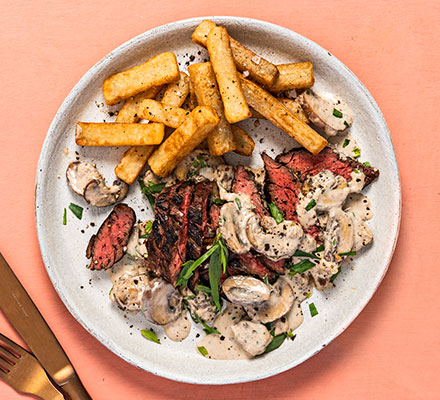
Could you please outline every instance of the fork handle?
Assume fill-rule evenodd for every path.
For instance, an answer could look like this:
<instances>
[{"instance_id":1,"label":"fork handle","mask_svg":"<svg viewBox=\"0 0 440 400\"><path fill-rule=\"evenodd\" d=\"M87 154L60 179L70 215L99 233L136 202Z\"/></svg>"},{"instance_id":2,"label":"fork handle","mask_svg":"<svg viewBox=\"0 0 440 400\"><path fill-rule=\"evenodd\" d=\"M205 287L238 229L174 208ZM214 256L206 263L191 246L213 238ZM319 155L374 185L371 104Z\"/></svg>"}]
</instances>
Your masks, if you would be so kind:
<instances>
[{"instance_id":1,"label":"fork handle","mask_svg":"<svg viewBox=\"0 0 440 400\"><path fill-rule=\"evenodd\" d=\"M30 393L36 395L42 399L47 400L64 400L64 396L55 388L49 380L44 381L46 382L40 382L41 385L36 392Z\"/></svg>"},{"instance_id":2,"label":"fork handle","mask_svg":"<svg viewBox=\"0 0 440 400\"><path fill-rule=\"evenodd\" d=\"M82 384L80 380L77 375L74 375L70 380L61 386L62 390L67 394L70 400L92 400L92 399Z\"/></svg>"}]
</instances>

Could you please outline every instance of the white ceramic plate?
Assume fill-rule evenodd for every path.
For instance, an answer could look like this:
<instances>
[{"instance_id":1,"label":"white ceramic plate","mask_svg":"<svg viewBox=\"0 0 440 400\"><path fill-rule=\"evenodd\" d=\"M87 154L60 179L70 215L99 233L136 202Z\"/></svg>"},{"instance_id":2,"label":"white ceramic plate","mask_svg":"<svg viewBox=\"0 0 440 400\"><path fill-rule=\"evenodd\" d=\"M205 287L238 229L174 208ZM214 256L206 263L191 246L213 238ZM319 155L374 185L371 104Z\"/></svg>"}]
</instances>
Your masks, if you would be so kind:
<instances>
[{"instance_id":1,"label":"white ceramic plate","mask_svg":"<svg viewBox=\"0 0 440 400\"><path fill-rule=\"evenodd\" d=\"M39 162L36 183L36 224L43 259L52 283L71 314L94 336L118 356L140 368L173 380L203 384L224 384L256 380L276 374L298 365L316 353L344 331L370 300L381 281L391 260L398 233L400 217L400 183L396 160L388 129L381 112L370 94L352 72L326 50L302 36L287 29L264 22L245 18L213 17L214 22L227 27L231 35L250 48L275 63L302 61L312 61L315 69L316 88L340 94L351 106L356 114L351 132L362 149L362 161L368 161L380 170L380 179L367 189L375 216L369 224L375 236L374 244L356 258L354 270L346 269L338 279L336 288L327 292L315 292L311 299L320 313L311 319L307 302L303 303L305 321L298 330L295 342L286 341L280 349L250 361L214 361L202 358L195 350L197 333L203 333L194 327L189 338L180 344L162 339L162 346L148 341L140 335L139 330L149 326L141 316L126 316L109 301L108 294L111 284L105 272L96 272L86 269L85 249L89 239L110 212L110 208L98 210L88 207L84 200L69 190L65 178L66 165L77 157L94 162L110 182L114 179L113 170L125 149L80 148L74 144L74 126L77 121L113 121L111 113L120 107L106 107L102 94L102 81L114 73L134 66L163 51L173 51L176 55L184 71L190 62L199 62L207 58L207 52L191 42L191 34L203 17L169 24L144 33L117 48L89 70L69 94L59 110L46 137ZM249 162L253 165L262 165L258 152L267 151L271 156L294 146L294 141L265 120L256 128L252 119L243 124L257 140L255 155ZM137 184L133 184L125 202L132 206L141 220L151 217L147 201L141 195ZM84 207L83 219L78 221L68 209L68 221L66 227L62 223L63 211L72 202ZM246 161L234 155L229 162Z\"/></svg>"}]
</instances>

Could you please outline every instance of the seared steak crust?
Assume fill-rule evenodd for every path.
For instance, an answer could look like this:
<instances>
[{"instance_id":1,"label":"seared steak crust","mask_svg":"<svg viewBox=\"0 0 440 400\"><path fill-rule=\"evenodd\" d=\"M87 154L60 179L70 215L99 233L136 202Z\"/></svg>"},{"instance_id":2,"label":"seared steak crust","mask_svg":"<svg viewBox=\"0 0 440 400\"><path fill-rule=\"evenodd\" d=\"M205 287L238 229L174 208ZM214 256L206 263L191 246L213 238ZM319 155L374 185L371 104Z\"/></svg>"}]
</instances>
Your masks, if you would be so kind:
<instances>
[{"instance_id":1,"label":"seared steak crust","mask_svg":"<svg viewBox=\"0 0 440 400\"><path fill-rule=\"evenodd\" d=\"M243 254L233 254L234 259L230 264L230 275L236 275L238 271L238 273L243 273L256 276L262 279L264 279L266 275L271 282L275 279L275 275L272 271L265 267L258 257L250 252Z\"/></svg>"},{"instance_id":2,"label":"seared steak crust","mask_svg":"<svg viewBox=\"0 0 440 400\"><path fill-rule=\"evenodd\" d=\"M121 259L124 254L124 248L127 244L134 225L136 220L135 212L127 205L122 203L115 206L113 210L100 227L96 235L92 236L89 242L86 253L86 258L91 258L90 269L95 270L107 269L113 266L113 264Z\"/></svg>"},{"instance_id":3,"label":"seared steak crust","mask_svg":"<svg viewBox=\"0 0 440 400\"><path fill-rule=\"evenodd\" d=\"M308 175L315 175L324 170L329 170L335 174L343 176L347 181L351 181L351 174L355 169L365 173L365 186L369 184L379 177L379 170L370 166L366 166L352 158L345 156L331 148L327 147L315 156L304 149L300 148L277 156L276 160L280 163L286 166L303 182Z\"/></svg>"}]
</instances>

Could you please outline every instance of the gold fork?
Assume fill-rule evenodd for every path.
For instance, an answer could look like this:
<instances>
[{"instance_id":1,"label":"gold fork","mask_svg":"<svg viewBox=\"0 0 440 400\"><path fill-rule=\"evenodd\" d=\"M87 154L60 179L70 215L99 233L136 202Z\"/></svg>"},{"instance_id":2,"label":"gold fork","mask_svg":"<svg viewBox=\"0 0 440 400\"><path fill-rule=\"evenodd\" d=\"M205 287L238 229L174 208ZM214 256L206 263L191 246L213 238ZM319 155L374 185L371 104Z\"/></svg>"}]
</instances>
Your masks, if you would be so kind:
<instances>
[{"instance_id":1,"label":"gold fork","mask_svg":"<svg viewBox=\"0 0 440 400\"><path fill-rule=\"evenodd\" d=\"M15 389L17 391L22 393L33 394L45 400L60 400L64 399L63 395L55 388L48 378L43 368L36 358L24 349L0 333L0 378Z\"/></svg>"}]
</instances>

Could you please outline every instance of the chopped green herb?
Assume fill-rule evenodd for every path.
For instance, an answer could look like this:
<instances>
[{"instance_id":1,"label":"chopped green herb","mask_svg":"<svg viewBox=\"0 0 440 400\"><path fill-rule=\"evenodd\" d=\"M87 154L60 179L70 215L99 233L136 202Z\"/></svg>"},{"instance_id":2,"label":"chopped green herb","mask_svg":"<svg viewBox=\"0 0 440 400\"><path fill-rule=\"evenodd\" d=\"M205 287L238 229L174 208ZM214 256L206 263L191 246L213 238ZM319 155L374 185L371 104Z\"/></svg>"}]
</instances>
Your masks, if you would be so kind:
<instances>
[{"instance_id":1,"label":"chopped green herb","mask_svg":"<svg viewBox=\"0 0 440 400\"><path fill-rule=\"evenodd\" d=\"M315 199L313 199L306 205L305 209L306 211L310 211L312 209L316 206L316 202Z\"/></svg>"},{"instance_id":2,"label":"chopped green herb","mask_svg":"<svg viewBox=\"0 0 440 400\"><path fill-rule=\"evenodd\" d=\"M313 253L317 253L323 251L325 247L324 248L324 244L320 244L316 249L316 250L313 251Z\"/></svg>"},{"instance_id":3,"label":"chopped green herb","mask_svg":"<svg viewBox=\"0 0 440 400\"><path fill-rule=\"evenodd\" d=\"M202 157L200 155L196 158L199 160L201 168L205 168L206 166L206 164Z\"/></svg>"},{"instance_id":4,"label":"chopped green herb","mask_svg":"<svg viewBox=\"0 0 440 400\"><path fill-rule=\"evenodd\" d=\"M146 330L141 330L141 334L146 338L149 340L158 344L161 344L160 340L158 339L156 334L152 331Z\"/></svg>"},{"instance_id":5,"label":"chopped green herb","mask_svg":"<svg viewBox=\"0 0 440 400\"><path fill-rule=\"evenodd\" d=\"M337 117L338 118L342 118L343 116L343 114L338 110L334 108L333 112L333 116Z\"/></svg>"},{"instance_id":6,"label":"chopped green herb","mask_svg":"<svg viewBox=\"0 0 440 400\"><path fill-rule=\"evenodd\" d=\"M276 349L281 346L281 345L284 341L286 337L286 333L285 335L284 333L273 337L272 341L269 344L266 348L263 354L269 353L270 352Z\"/></svg>"},{"instance_id":7,"label":"chopped green herb","mask_svg":"<svg viewBox=\"0 0 440 400\"><path fill-rule=\"evenodd\" d=\"M364 162L363 165L369 167L372 165L368 162Z\"/></svg>"},{"instance_id":8,"label":"chopped green herb","mask_svg":"<svg viewBox=\"0 0 440 400\"><path fill-rule=\"evenodd\" d=\"M205 357L209 354L208 353L207 349L203 346L199 346L197 347L200 353Z\"/></svg>"},{"instance_id":9,"label":"chopped green herb","mask_svg":"<svg viewBox=\"0 0 440 400\"><path fill-rule=\"evenodd\" d=\"M296 334L293 334L292 331L288 331L286 334L287 338L288 336L292 341L296 338Z\"/></svg>"},{"instance_id":10,"label":"chopped green herb","mask_svg":"<svg viewBox=\"0 0 440 400\"><path fill-rule=\"evenodd\" d=\"M242 209L242 205L240 199L236 197L235 200L235 202L239 211L240 210Z\"/></svg>"},{"instance_id":11,"label":"chopped green herb","mask_svg":"<svg viewBox=\"0 0 440 400\"><path fill-rule=\"evenodd\" d=\"M196 160L194 160L192 164L194 168L197 168L199 166L199 162Z\"/></svg>"},{"instance_id":12,"label":"chopped green herb","mask_svg":"<svg viewBox=\"0 0 440 400\"><path fill-rule=\"evenodd\" d=\"M360 157L361 156L361 152L360 148L357 148L357 147L353 149L353 153L354 153L353 157L356 158Z\"/></svg>"},{"instance_id":13,"label":"chopped green herb","mask_svg":"<svg viewBox=\"0 0 440 400\"><path fill-rule=\"evenodd\" d=\"M82 219L83 209L83 208L73 203L70 203L69 208L76 217L81 220Z\"/></svg>"},{"instance_id":14,"label":"chopped green herb","mask_svg":"<svg viewBox=\"0 0 440 400\"><path fill-rule=\"evenodd\" d=\"M191 300L195 299L196 295L188 295L190 296L185 296L184 299L187 300Z\"/></svg>"},{"instance_id":15,"label":"chopped green herb","mask_svg":"<svg viewBox=\"0 0 440 400\"><path fill-rule=\"evenodd\" d=\"M348 251L350 252L338 253L339 256L353 256L357 254L357 252L355 251Z\"/></svg>"},{"instance_id":16,"label":"chopped green herb","mask_svg":"<svg viewBox=\"0 0 440 400\"><path fill-rule=\"evenodd\" d=\"M345 139L342 147L344 148L348 146L350 142L350 140L349 139Z\"/></svg>"},{"instance_id":17,"label":"chopped green herb","mask_svg":"<svg viewBox=\"0 0 440 400\"><path fill-rule=\"evenodd\" d=\"M113 287L112 287L109 292L108 295L109 293L109 297L110 296L113 290Z\"/></svg>"},{"instance_id":18,"label":"chopped green herb","mask_svg":"<svg viewBox=\"0 0 440 400\"><path fill-rule=\"evenodd\" d=\"M64 208L63 219L63 225L66 225L67 223L67 212L66 208Z\"/></svg>"},{"instance_id":19,"label":"chopped green herb","mask_svg":"<svg viewBox=\"0 0 440 400\"><path fill-rule=\"evenodd\" d=\"M338 275L339 275L341 271L341 267L339 267L338 270L338 272L337 272L333 275L332 276L330 279L331 282L335 282L334 281Z\"/></svg>"},{"instance_id":20,"label":"chopped green herb","mask_svg":"<svg viewBox=\"0 0 440 400\"><path fill-rule=\"evenodd\" d=\"M272 328L269 333L273 336L275 336L275 328Z\"/></svg>"},{"instance_id":21,"label":"chopped green herb","mask_svg":"<svg viewBox=\"0 0 440 400\"><path fill-rule=\"evenodd\" d=\"M144 230L145 232L145 234L139 236L140 239L148 239L151 233L153 225L153 221L148 221L146 225Z\"/></svg>"},{"instance_id":22,"label":"chopped green herb","mask_svg":"<svg viewBox=\"0 0 440 400\"><path fill-rule=\"evenodd\" d=\"M227 269L227 264L228 256L229 254L228 249L224 242L223 238L219 234L218 241L218 242L220 246L220 261L223 268L223 273L225 273L226 275Z\"/></svg>"},{"instance_id":23,"label":"chopped green herb","mask_svg":"<svg viewBox=\"0 0 440 400\"><path fill-rule=\"evenodd\" d=\"M318 312L315 305L313 304L315 303L310 303L309 306L310 313L313 318L315 316L318 315Z\"/></svg>"},{"instance_id":24,"label":"chopped green herb","mask_svg":"<svg viewBox=\"0 0 440 400\"><path fill-rule=\"evenodd\" d=\"M348 122L344 120L344 124L346 127L350 127L349 126Z\"/></svg>"},{"instance_id":25,"label":"chopped green herb","mask_svg":"<svg viewBox=\"0 0 440 400\"><path fill-rule=\"evenodd\" d=\"M290 269L289 275L292 276L296 274L300 274L314 267L316 264L309 260L305 259L304 259L299 262L295 264L286 266Z\"/></svg>"},{"instance_id":26,"label":"chopped green herb","mask_svg":"<svg viewBox=\"0 0 440 400\"><path fill-rule=\"evenodd\" d=\"M307 257L317 259L319 259L319 257L314 254L309 253L301 250L296 250L293 256L298 257Z\"/></svg>"},{"instance_id":27,"label":"chopped green herb","mask_svg":"<svg viewBox=\"0 0 440 400\"><path fill-rule=\"evenodd\" d=\"M216 198L215 200L215 204L217 205L221 205L225 202L219 198Z\"/></svg>"},{"instance_id":28,"label":"chopped green herb","mask_svg":"<svg viewBox=\"0 0 440 400\"><path fill-rule=\"evenodd\" d=\"M216 328L209 326L206 322L201 319L199 315L198 315L195 311L193 315L188 305L188 307L186 307L189 312L191 317L195 323L200 323L203 327L203 331L208 335L213 333L220 334L220 333Z\"/></svg>"},{"instance_id":29,"label":"chopped green herb","mask_svg":"<svg viewBox=\"0 0 440 400\"><path fill-rule=\"evenodd\" d=\"M282 213L274 202L272 202L269 204L269 208L272 216L275 220L277 224L281 223L284 219L284 218Z\"/></svg>"},{"instance_id":30,"label":"chopped green herb","mask_svg":"<svg viewBox=\"0 0 440 400\"><path fill-rule=\"evenodd\" d=\"M211 295L211 289L209 287L202 285L198 285L195 287L195 291L200 291L206 293L206 294Z\"/></svg>"},{"instance_id":31,"label":"chopped green herb","mask_svg":"<svg viewBox=\"0 0 440 400\"><path fill-rule=\"evenodd\" d=\"M188 173L188 178L191 178L197 174L197 171L195 170L193 170Z\"/></svg>"},{"instance_id":32,"label":"chopped green herb","mask_svg":"<svg viewBox=\"0 0 440 400\"><path fill-rule=\"evenodd\" d=\"M266 274L263 279L264 283L267 285L269 285L268 275Z\"/></svg>"},{"instance_id":33,"label":"chopped green herb","mask_svg":"<svg viewBox=\"0 0 440 400\"><path fill-rule=\"evenodd\" d=\"M361 173L356 169L354 169L353 172L357 174Z\"/></svg>"},{"instance_id":34,"label":"chopped green herb","mask_svg":"<svg viewBox=\"0 0 440 400\"><path fill-rule=\"evenodd\" d=\"M310 90L307 89L306 92L308 94L310 94Z\"/></svg>"},{"instance_id":35,"label":"chopped green herb","mask_svg":"<svg viewBox=\"0 0 440 400\"><path fill-rule=\"evenodd\" d=\"M166 185L166 183L159 183L155 184L154 182L150 181L148 182L148 186L146 186L142 177L138 177L138 181L141 188L141 192L146 195L147 198L150 203L150 204L154 209L155 199L154 194L159 194L163 189Z\"/></svg>"},{"instance_id":36,"label":"chopped green herb","mask_svg":"<svg viewBox=\"0 0 440 400\"><path fill-rule=\"evenodd\" d=\"M312 292L309 292L306 296L306 298L310 298L312 294Z\"/></svg>"}]
</instances>

